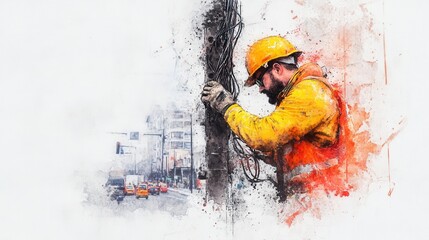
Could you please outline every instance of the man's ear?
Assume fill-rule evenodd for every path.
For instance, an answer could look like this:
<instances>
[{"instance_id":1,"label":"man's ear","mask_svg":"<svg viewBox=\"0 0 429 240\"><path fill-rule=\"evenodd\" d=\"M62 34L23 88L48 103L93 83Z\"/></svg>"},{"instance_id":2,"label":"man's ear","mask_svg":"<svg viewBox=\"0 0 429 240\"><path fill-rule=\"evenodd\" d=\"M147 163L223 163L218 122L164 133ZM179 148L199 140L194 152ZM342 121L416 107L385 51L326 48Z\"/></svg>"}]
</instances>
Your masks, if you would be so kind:
<instances>
[{"instance_id":1,"label":"man's ear","mask_svg":"<svg viewBox=\"0 0 429 240\"><path fill-rule=\"evenodd\" d=\"M281 75L285 69L281 66L282 65L278 63L274 63L272 66L272 69L279 75Z\"/></svg>"}]
</instances>

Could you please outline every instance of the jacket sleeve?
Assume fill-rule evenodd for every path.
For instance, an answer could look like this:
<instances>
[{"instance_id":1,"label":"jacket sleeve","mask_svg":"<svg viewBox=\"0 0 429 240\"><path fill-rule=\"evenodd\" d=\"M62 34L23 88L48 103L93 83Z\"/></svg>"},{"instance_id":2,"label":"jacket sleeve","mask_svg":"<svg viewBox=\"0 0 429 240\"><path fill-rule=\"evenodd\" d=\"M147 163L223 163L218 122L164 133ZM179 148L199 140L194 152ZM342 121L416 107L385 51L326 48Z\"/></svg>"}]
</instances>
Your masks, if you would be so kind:
<instances>
[{"instance_id":1,"label":"jacket sleeve","mask_svg":"<svg viewBox=\"0 0 429 240\"><path fill-rule=\"evenodd\" d=\"M332 92L324 83L314 80L304 80L296 85L269 116L261 117L248 113L240 105L235 104L228 108L224 116L232 131L236 134L251 147L263 151L273 151L278 147L286 144L293 139L298 140L319 125L330 113L332 97Z\"/></svg>"}]
</instances>

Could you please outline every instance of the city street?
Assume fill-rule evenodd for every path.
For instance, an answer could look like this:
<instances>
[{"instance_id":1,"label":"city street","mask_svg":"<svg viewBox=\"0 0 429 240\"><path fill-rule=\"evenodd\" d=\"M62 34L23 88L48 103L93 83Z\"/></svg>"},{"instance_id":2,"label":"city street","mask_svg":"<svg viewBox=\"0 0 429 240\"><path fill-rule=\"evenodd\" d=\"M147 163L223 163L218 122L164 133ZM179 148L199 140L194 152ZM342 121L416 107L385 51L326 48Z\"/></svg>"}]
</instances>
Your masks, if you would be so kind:
<instances>
[{"instance_id":1,"label":"city street","mask_svg":"<svg viewBox=\"0 0 429 240\"><path fill-rule=\"evenodd\" d=\"M149 210L158 211L166 211L171 213L174 215L185 215L188 207L187 200L187 195L185 195L175 191L170 191L166 193L161 193L158 195L149 195L149 198L147 199L144 198L136 199L135 195L129 195L125 197L123 201L119 204L118 208L129 211L133 211L139 208L144 208Z\"/></svg>"},{"instance_id":2,"label":"city street","mask_svg":"<svg viewBox=\"0 0 429 240\"><path fill-rule=\"evenodd\" d=\"M171 213L172 215L179 216L185 215L189 205L187 198L190 192L188 189L169 189L167 193L161 193L158 195L149 195L148 199L142 198L136 199L135 195L128 195L118 204L115 200L111 201L104 188L94 188L87 186L87 200L84 204L88 206L107 207L119 213L124 212L132 212L140 208L151 211L163 211Z\"/></svg>"}]
</instances>

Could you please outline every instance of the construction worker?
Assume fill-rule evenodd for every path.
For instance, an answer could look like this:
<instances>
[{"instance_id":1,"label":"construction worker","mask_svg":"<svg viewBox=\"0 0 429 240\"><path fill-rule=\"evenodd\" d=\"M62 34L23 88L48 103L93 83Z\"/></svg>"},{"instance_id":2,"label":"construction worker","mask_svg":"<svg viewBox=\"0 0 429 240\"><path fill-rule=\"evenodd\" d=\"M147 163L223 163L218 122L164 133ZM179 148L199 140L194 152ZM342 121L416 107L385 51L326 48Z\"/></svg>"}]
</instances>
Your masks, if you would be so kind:
<instances>
[{"instance_id":1,"label":"construction worker","mask_svg":"<svg viewBox=\"0 0 429 240\"><path fill-rule=\"evenodd\" d=\"M237 135L250 147L266 153L267 157L264 161L276 167L278 189L281 202L294 193L304 193L319 189L337 194L348 195L344 183L344 177L341 173L342 149L342 139L344 134L341 127L342 115L342 102L339 94L327 81L321 67L314 63L308 63L298 67L297 60L301 53L285 38L278 36L271 36L256 41L249 49L246 56L246 66L249 76L245 82L245 86L252 86L256 84L259 88L259 92L267 95L269 103L276 105L275 110L269 115L265 117L259 117L248 112L235 102L232 96L222 85L215 81L207 82L203 88L201 100L223 115L225 120L233 132Z\"/></svg>"}]
</instances>

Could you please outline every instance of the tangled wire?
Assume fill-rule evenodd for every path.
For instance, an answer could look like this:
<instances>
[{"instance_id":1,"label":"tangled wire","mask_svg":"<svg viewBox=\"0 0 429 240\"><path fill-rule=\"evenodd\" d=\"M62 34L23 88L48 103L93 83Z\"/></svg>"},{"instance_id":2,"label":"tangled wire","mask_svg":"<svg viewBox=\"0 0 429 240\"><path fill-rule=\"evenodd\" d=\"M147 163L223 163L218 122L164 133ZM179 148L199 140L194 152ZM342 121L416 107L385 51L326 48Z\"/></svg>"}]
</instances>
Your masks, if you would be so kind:
<instances>
[{"instance_id":1,"label":"tangled wire","mask_svg":"<svg viewBox=\"0 0 429 240\"><path fill-rule=\"evenodd\" d=\"M206 62L209 72L213 73L213 75L208 77L216 80L223 85L226 90L230 91L235 101L239 95L240 89L237 80L233 72L233 51L243 28L243 24L241 14L241 7L239 7L236 0L227 0L224 9L225 17L220 29L215 37L209 40L212 44L208 51L210 53L217 53L221 48L221 52L218 54L219 58L215 59L216 54L207 54ZM234 151L237 153L245 176L251 183L256 183L268 180L272 182L274 181L271 179L260 179L260 162L264 157L262 153L247 146L239 137L232 133L232 143Z\"/></svg>"},{"instance_id":2,"label":"tangled wire","mask_svg":"<svg viewBox=\"0 0 429 240\"><path fill-rule=\"evenodd\" d=\"M219 49L221 52L218 54L207 54L206 64L210 72L215 74L209 78L216 79L224 86L226 90L230 91L235 99L237 98L240 91L237 81L233 72L233 51L241 33L243 25L240 13L242 11L238 9L237 0L227 0L224 8L225 16L224 20L217 35L208 41L213 43L208 50L209 53L218 53ZM219 55L218 59L215 58Z\"/></svg>"}]
</instances>

